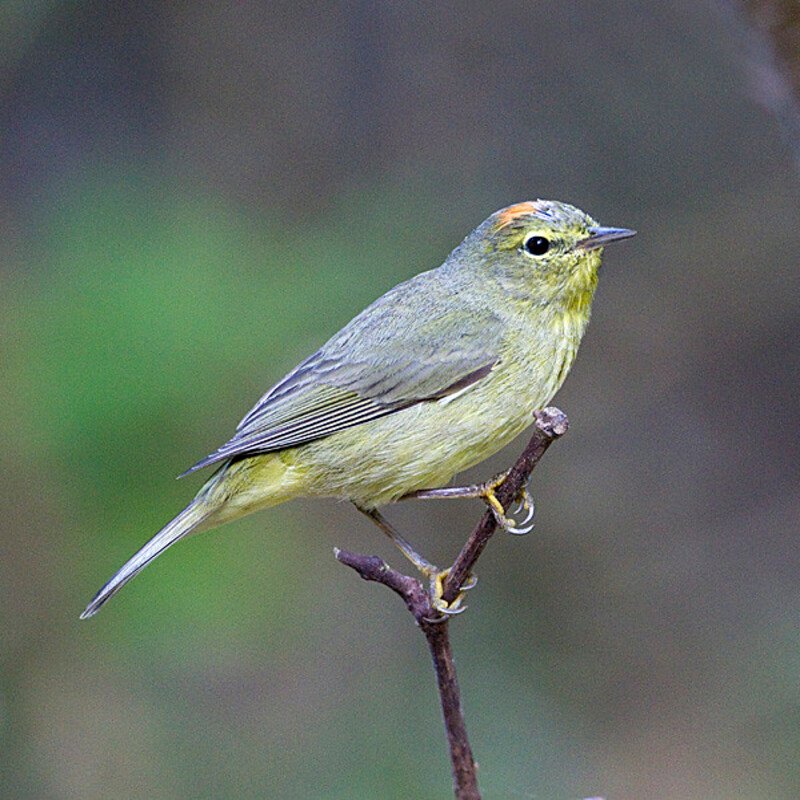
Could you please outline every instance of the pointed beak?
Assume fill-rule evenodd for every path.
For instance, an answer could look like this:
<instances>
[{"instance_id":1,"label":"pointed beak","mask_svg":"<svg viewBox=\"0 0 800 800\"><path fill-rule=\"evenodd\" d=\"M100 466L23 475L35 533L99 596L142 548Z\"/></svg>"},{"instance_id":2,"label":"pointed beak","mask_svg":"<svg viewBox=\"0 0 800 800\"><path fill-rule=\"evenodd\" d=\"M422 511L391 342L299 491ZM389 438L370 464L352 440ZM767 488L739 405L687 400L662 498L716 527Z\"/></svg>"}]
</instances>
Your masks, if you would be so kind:
<instances>
[{"instance_id":1,"label":"pointed beak","mask_svg":"<svg viewBox=\"0 0 800 800\"><path fill-rule=\"evenodd\" d=\"M621 228L603 227L598 227L589 228L589 236L578 242L577 247L586 250L592 250L603 247L612 242L629 238L637 234L635 230Z\"/></svg>"}]
</instances>

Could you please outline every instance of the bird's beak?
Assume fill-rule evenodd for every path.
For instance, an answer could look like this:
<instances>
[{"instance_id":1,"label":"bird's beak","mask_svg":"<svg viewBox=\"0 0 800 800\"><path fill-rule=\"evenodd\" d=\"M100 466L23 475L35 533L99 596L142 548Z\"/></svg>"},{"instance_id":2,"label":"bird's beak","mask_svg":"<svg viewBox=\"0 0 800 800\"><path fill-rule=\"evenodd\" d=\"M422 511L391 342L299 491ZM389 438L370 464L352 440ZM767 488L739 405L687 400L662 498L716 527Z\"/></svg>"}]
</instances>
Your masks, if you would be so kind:
<instances>
[{"instance_id":1,"label":"bird's beak","mask_svg":"<svg viewBox=\"0 0 800 800\"><path fill-rule=\"evenodd\" d=\"M629 238L636 234L635 230L621 228L603 227L598 227L589 228L589 236L578 242L577 247L584 250L593 250L602 247L612 242Z\"/></svg>"}]
</instances>

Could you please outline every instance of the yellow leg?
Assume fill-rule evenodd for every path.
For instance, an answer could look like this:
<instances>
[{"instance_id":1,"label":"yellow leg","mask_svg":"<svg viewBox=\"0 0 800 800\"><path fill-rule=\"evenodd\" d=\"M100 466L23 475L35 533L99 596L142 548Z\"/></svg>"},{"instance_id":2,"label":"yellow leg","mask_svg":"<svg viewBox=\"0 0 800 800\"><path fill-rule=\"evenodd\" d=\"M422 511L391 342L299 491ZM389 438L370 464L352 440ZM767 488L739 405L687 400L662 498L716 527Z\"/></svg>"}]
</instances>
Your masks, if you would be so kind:
<instances>
[{"instance_id":1,"label":"yellow leg","mask_svg":"<svg viewBox=\"0 0 800 800\"><path fill-rule=\"evenodd\" d=\"M483 483L458 487L446 487L420 490L406 494L399 499L434 499L477 498L482 499L492 511L499 525L508 532L517 535L527 534L533 527L532 519L535 511L534 503L527 487L523 487L516 498L518 503L517 511L525 510L526 514L525 518L518 523L512 518L508 517L506 512L496 495L496 490L507 478L508 473L503 473Z\"/></svg>"}]
</instances>

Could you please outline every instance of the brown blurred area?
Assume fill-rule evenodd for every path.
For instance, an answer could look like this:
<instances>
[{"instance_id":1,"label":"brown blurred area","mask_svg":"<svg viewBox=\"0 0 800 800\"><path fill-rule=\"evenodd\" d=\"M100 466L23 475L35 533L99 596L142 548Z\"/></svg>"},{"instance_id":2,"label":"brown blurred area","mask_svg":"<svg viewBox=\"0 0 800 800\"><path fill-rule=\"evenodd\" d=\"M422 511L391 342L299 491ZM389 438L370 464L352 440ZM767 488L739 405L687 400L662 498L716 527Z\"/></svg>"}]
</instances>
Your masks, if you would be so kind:
<instances>
[{"instance_id":1,"label":"brown blurred area","mask_svg":"<svg viewBox=\"0 0 800 800\"><path fill-rule=\"evenodd\" d=\"M260 394L379 294L411 274L437 265L468 231L501 205L539 197L571 201L605 224L636 228L639 236L607 253L590 331L557 403L571 418L570 434L551 449L533 477L538 526L527 538L498 537L483 556L468 612L451 626L466 712L486 798L756 800L800 797L799 455L800 193L793 128L776 111L762 65L784 53L742 7L713 3L480 3L180 4L39 2L0 7L0 448L2 528L0 535L0 797L39 800L70 798L395 798L448 796L450 782L437 701L424 643L396 597L345 572L332 558L333 545L397 558L348 504L296 502L188 541L163 556L88 624L77 617L98 586L192 495L200 481L173 477L222 442ZM481 510L476 504L412 504L386 513L434 561L450 560ZM485 478L510 463L519 442L465 477Z\"/></svg>"},{"instance_id":2,"label":"brown blurred area","mask_svg":"<svg viewBox=\"0 0 800 800\"><path fill-rule=\"evenodd\" d=\"M777 67L785 76L792 87L795 97L800 96L800 6L791 0L744 0L743 5L754 28L761 31L767 43L771 46Z\"/></svg>"}]
</instances>

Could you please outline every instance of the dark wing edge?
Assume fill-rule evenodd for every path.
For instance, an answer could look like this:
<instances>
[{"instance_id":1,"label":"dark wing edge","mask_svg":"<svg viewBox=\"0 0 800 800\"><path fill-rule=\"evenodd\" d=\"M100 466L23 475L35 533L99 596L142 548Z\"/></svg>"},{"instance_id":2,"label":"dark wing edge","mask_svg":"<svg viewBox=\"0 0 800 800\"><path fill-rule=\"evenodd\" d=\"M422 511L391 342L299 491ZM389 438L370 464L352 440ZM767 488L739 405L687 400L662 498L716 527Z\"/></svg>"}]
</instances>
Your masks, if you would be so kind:
<instances>
[{"instance_id":1,"label":"dark wing edge","mask_svg":"<svg viewBox=\"0 0 800 800\"><path fill-rule=\"evenodd\" d=\"M396 412L420 403L436 401L463 391L489 374L498 362L497 358L469 372L444 388L428 396L382 404L378 401L352 392L345 392L340 402L309 411L272 428L245 434L241 424L236 435L220 448L199 461L179 476L183 477L212 464L236 458L264 454L301 445ZM255 408L243 422L253 417ZM272 394L272 389L264 399Z\"/></svg>"}]
</instances>

